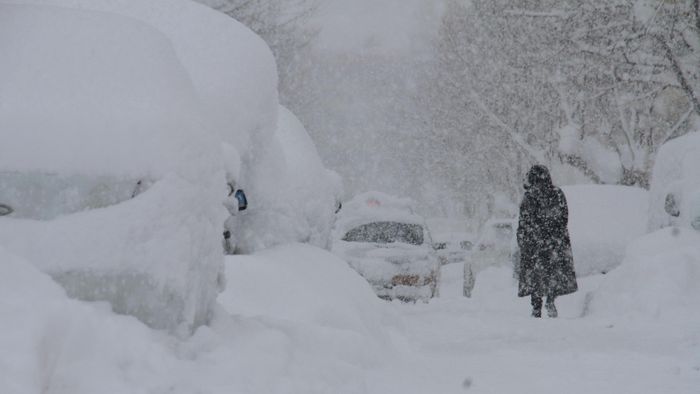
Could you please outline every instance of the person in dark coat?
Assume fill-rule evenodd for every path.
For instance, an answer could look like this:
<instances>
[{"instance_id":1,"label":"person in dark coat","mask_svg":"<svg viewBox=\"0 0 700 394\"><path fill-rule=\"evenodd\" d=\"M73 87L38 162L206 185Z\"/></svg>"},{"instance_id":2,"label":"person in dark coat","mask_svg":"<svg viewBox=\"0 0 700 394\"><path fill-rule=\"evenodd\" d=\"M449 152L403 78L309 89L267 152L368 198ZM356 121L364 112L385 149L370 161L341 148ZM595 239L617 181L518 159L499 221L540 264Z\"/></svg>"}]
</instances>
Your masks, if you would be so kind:
<instances>
[{"instance_id":1,"label":"person in dark coat","mask_svg":"<svg viewBox=\"0 0 700 394\"><path fill-rule=\"evenodd\" d=\"M519 282L518 297L531 296L532 312L533 317L541 317L543 297L546 297L546 307L549 317L557 317L557 312L554 302L557 296L573 293L578 290L568 229L568 209L566 199L561 189L553 185L548 169L541 165L535 165L529 171L525 185L525 192L520 208L519 222L517 232L517 240L520 251Z\"/></svg>"}]
</instances>

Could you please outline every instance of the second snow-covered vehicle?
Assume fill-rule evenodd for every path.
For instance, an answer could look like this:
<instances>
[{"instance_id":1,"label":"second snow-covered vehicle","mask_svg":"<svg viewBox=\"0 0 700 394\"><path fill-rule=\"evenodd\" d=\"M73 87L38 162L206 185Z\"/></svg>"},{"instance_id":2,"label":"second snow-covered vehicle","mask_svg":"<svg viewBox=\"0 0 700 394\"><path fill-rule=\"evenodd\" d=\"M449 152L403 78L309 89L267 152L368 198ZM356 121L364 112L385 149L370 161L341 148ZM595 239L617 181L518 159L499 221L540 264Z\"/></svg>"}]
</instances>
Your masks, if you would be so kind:
<instances>
[{"instance_id":1,"label":"second snow-covered vehicle","mask_svg":"<svg viewBox=\"0 0 700 394\"><path fill-rule=\"evenodd\" d=\"M696 131L667 142L662 146L657 155L652 174L650 189L650 201L648 231L655 231L661 228L672 226L679 228L691 228L700 232L700 132Z\"/></svg>"},{"instance_id":2,"label":"second snow-covered vehicle","mask_svg":"<svg viewBox=\"0 0 700 394\"><path fill-rule=\"evenodd\" d=\"M413 212L411 200L393 197L379 192L368 192L359 195L343 205L343 209L339 212L334 232L333 252L348 262L351 267L368 280L379 297L388 300L397 299L405 301L427 300L437 295L437 289L440 265L437 255L433 249L430 234L423 218Z\"/></svg>"}]
</instances>

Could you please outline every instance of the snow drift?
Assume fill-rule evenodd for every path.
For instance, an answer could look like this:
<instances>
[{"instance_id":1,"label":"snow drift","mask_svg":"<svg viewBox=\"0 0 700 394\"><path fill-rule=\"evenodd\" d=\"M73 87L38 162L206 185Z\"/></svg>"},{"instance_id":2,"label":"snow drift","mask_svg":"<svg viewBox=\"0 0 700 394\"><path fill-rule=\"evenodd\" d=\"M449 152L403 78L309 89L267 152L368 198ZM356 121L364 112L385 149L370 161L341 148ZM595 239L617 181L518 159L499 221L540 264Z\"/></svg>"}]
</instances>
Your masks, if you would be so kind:
<instances>
[{"instance_id":1,"label":"snow drift","mask_svg":"<svg viewBox=\"0 0 700 394\"><path fill-rule=\"evenodd\" d=\"M357 393L373 391L372 377L379 374L378 369L402 359L392 344L394 337L387 328L398 324L388 306L376 298L366 283L343 263L321 250L308 246L290 245L256 255L228 257L226 266L232 287L220 296L222 307L217 309L211 325L199 327L193 336L182 340L151 330L132 317L115 315L101 303L86 303L69 299L60 287L26 261L0 248L0 315L5 323L0 340L0 392L22 394L45 392L86 393L221 393Z\"/></svg>"},{"instance_id":2,"label":"snow drift","mask_svg":"<svg viewBox=\"0 0 700 394\"><path fill-rule=\"evenodd\" d=\"M367 282L349 267L347 263L329 252L308 245L290 244L277 247L249 256L227 257L226 276L230 285L219 297L219 303L230 313L247 317L266 316L353 333L352 335L387 343L388 339L384 324L393 325L392 318L396 318L388 305L376 297ZM381 349L385 346L376 343Z\"/></svg>"},{"instance_id":3,"label":"snow drift","mask_svg":"<svg viewBox=\"0 0 700 394\"><path fill-rule=\"evenodd\" d=\"M666 228L639 238L629 245L623 264L606 276L599 290L595 292L590 308L592 314L611 318L624 318L672 322L685 321L700 326L700 285L700 233L692 229Z\"/></svg>"},{"instance_id":4,"label":"snow drift","mask_svg":"<svg viewBox=\"0 0 700 394\"><path fill-rule=\"evenodd\" d=\"M622 263L627 245L636 238L646 233L648 194L645 190L631 187L607 185L577 185L562 187L567 199L569 211L569 227L576 274L582 276L609 271Z\"/></svg>"},{"instance_id":5,"label":"snow drift","mask_svg":"<svg viewBox=\"0 0 700 394\"><path fill-rule=\"evenodd\" d=\"M224 213L220 203L224 182L219 145L203 122L198 97L168 38L142 22L115 14L45 6L0 4L0 52L6 54L0 63L0 120L0 175L2 203L25 207L30 200L33 210L21 210L0 218L0 245L32 262L60 282L71 296L87 300L107 300L118 313L132 314L155 328L188 330L207 321L217 294L222 265L220 238Z\"/></svg>"}]
</instances>

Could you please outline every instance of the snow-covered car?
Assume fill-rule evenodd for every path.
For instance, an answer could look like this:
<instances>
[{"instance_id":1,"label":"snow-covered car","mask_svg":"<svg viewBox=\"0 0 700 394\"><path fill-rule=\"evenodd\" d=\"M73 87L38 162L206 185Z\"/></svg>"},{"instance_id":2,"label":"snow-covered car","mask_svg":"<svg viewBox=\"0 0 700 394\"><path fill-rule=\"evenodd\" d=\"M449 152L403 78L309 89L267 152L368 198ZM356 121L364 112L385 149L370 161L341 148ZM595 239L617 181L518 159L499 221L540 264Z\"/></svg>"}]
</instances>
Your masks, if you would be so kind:
<instances>
[{"instance_id":1,"label":"snow-covered car","mask_svg":"<svg viewBox=\"0 0 700 394\"><path fill-rule=\"evenodd\" d=\"M463 295L467 297L471 297L471 292L475 284L475 277L477 273L487 267L508 264L512 264L512 243L517 225L517 221L510 218L491 218L482 227L481 233L471 252L464 261L463 280Z\"/></svg>"},{"instance_id":2,"label":"snow-covered car","mask_svg":"<svg viewBox=\"0 0 700 394\"><path fill-rule=\"evenodd\" d=\"M464 262L468 253L472 250L474 241L473 242L474 237L468 233L439 233L437 234L433 234L433 247L436 251L442 265Z\"/></svg>"},{"instance_id":3,"label":"snow-covered car","mask_svg":"<svg viewBox=\"0 0 700 394\"><path fill-rule=\"evenodd\" d=\"M504 264L510 261L511 247L511 241L514 236L517 225L517 221L510 218L491 218L482 227L481 233L476 243L473 247L470 259L472 263L481 267Z\"/></svg>"},{"instance_id":4,"label":"snow-covered car","mask_svg":"<svg viewBox=\"0 0 700 394\"><path fill-rule=\"evenodd\" d=\"M116 313L133 315L151 327L186 333L207 322L223 282L223 259L220 239L225 212L221 202L225 181L219 145L203 121L199 103L188 75L166 36L146 23L116 14L50 6L0 4L0 52L13 55L0 58L0 203L5 207L0 218L0 247L28 261L62 285L69 296L88 301L107 301Z\"/></svg>"},{"instance_id":5,"label":"snow-covered car","mask_svg":"<svg viewBox=\"0 0 700 394\"><path fill-rule=\"evenodd\" d=\"M340 176L325 167L312 140L303 125L295 115L283 106L279 106L277 129L269 149L279 151L274 161L279 161L274 165L264 165L265 171L260 171L251 193L251 201L255 200L255 209L240 217L239 223L241 227L241 252L248 253L266 249L276 245L296 242L307 243L329 250L331 246L331 234L342 186Z\"/></svg>"},{"instance_id":6,"label":"snow-covered car","mask_svg":"<svg viewBox=\"0 0 700 394\"><path fill-rule=\"evenodd\" d=\"M681 137L669 141L662 146L658 152L653 170L650 188L650 201L648 231L655 231L666 226L687 227L700 231L700 132L692 132Z\"/></svg>"},{"instance_id":7,"label":"snow-covered car","mask_svg":"<svg viewBox=\"0 0 700 394\"><path fill-rule=\"evenodd\" d=\"M423 217L414 213L411 200L393 197L379 192L369 192L358 195L344 205L338 214L334 230L334 241L332 251L343 259L370 283L379 297L387 300L396 299L404 301L427 300L437 295L437 287L440 268L438 257L433 249L430 234Z\"/></svg>"}]
</instances>

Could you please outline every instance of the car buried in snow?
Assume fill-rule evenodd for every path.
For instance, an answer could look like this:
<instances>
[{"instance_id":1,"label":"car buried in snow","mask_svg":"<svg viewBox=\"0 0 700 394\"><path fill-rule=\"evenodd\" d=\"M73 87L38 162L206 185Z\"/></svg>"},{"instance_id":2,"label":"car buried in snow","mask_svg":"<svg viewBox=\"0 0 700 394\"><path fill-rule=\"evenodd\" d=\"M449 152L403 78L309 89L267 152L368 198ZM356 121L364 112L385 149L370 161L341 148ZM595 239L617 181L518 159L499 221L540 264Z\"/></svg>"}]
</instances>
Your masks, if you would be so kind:
<instances>
[{"instance_id":1,"label":"car buried in snow","mask_svg":"<svg viewBox=\"0 0 700 394\"><path fill-rule=\"evenodd\" d=\"M463 263L472 249L474 243L472 234L456 232L454 233L445 233L433 234L433 247L436 251L442 265L457 263Z\"/></svg>"},{"instance_id":2,"label":"car buried in snow","mask_svg":"<svg viewBox=\"0 0 700 394\"><path fill-rule=\"evenodd\" d=\"M368 281L378 296L383 299L390 300L396 299L407 302L421 300L426 301L437 295L440 266L437 255L433 249L430 234L423 218L413 212L411 200L393 197L379 192L369 192L358 195L344 205L338 215L334 231L334 241L332 251L346 261L355 270Z\"/></svg>"},{"instance_id":3,"label":"car buried in snow","mask_svg":"<svg viewBox=\"0 0 700 394\"><path fill-rule=\"evenodd\" d=\"M223 285L223 260L220 239L225 210L221 205L224 175L219 159L219 145L206 126L189 76L166 35L147 24L118 14L42 5L0 4L0 37L0 52L14 54L0 59L0 102L11 102L13 106L0 106L0 219L0 248L19 256L63 286L67 295L78 300L108 302L113 312L134 316L150 327L184 335L209 321L217 296Z\"/></svg>"},{"instance_id":4,"label":"car buried in snow","mask_svg":"<svg viewBox=\"0 0 700 394\"><path fill-rule=\"evenodd\" d=\"M477 241L471 252L466 258L464 262L464 270L463 295L469 298L475 283L475 275L486 267L513 264L513 244L515 236L515 230L517 227L517 220L510 218L490 218L483 226Z\"/></svg>"},{"instance_id":5,"label":"car buried in snow","mask_svg":"<svg viewBox=\"0 0 700 394\"><path fill-rule=\"evenodd\" d=\"M660 149L655 162L652 175L650 189L650 200L648 230L652 232L664 227L691 228L700 232L700 132L695 131L666 142Z\"/></svg>"}]
</instances>

